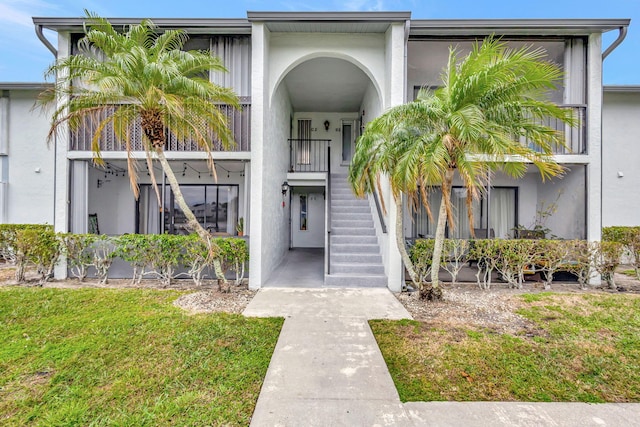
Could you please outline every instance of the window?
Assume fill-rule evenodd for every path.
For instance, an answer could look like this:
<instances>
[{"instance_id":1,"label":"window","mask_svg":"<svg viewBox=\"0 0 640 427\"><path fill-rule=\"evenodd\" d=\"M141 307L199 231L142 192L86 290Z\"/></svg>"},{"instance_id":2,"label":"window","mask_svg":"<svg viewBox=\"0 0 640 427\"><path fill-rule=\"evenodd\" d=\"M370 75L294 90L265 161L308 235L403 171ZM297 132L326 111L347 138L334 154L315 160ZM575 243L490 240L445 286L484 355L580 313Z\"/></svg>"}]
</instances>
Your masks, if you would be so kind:
<instances>
[{"instance_id":1,"label":"window","mask_svg":"<svg viewBox=\"0 0 640 427\"><path fill-rule=\"evenodd\" d=\"M349 163L351 159L352 143L352 125L349 123L343 123L342 130L342 163Z\"/></svg>"},{"instance_id":2,"label":"window","mask_svg":"<svg viewBox=\"0 0 640 427\"><path fill-rule=\"evenodd\" d=\"M472 204L473 214L473 226L470 227L469 222L467 203L467 189L460 187L453 187L451 195L451 199L454 215L455 226L452 231L447 225L446 235L448 238L465 239L471 238L470 228L474 228L476 238L491 237L508 238L513 236L513 229L517 223L517 187L492 187L489 193L484 193L479 200L474 200ZM429 203L434 218L434 222L429 221L426 210L422 205L414 212L413 237L420 238L433 238L435 233L437 217L441 199L441 192L437 189L429 194ZM489 227L487 227L487 219L489 219ZM490 204L486 203L490 198Z\"/></svg>"},{"instance_id":3,"label":"window","mask_svg":"<svg viewBox=\"0 0 640 427\"><path fill-rule=\"evenodd\" d=\"M308 222L308 213L307 198L307 194L300 194L300 229L301 231L305 231L307 230Z\"/></svg>"},{"instance_id":4,"label":"window","mask_svg":"<svg viewBox=\"0 0 640 427\"><path fill-rule=\"evenodd\" d=\"M310 119L298 119L298 136L296 158L296 163L300 165L310 165L311 135L312 130L311 125L312 123Z\"/></svg>"}]
</instances>

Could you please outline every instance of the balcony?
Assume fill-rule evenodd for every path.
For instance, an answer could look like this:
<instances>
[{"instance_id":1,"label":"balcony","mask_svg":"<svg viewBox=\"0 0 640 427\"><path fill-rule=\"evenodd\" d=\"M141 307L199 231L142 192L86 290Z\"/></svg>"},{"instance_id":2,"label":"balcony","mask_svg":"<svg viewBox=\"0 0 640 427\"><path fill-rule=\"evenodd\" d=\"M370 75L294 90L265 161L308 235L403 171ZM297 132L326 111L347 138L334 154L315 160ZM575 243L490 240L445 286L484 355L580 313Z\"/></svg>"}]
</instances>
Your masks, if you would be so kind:
<instances>
[{"instance_id":1,"label":"balcony","mask_svg":"<svg viewBox=\"0 0 640 427\"><path fill-rule=\"evenodd\" d=\"M225 104L219 105L220 110L227 118L228 125L232 132L236 144L229 149L225 149L220 142L215 139L215 135L211 132L210 137L213 142L211 151L247 152L251 150L250 142L251 138L250 130L251 124L251 104L250 97L240 97L241 110L237 110ZM71 134L69 151L92 151L92 138L102 120L115 112L118 106L99 112L99 116L86 119L86 125L79 130ZM117 138L113 126L109 125L102 130L99 141L100 151L113 152L126 151L126 144ZM204 151L193 141L178 141L169 129L165 151L184 152L199 152ZM129 131L131 148L132 151L144 151L141 127L137 122Z\"/></svg>"},{"instance_id":2,"label":"balcony","mask_svg":"<svg viewBox=\"0 0 640 427\"><path fill-rule=\"evenodd\" d=\"M571 127L559 120L555 119L548 119L541 122L551 128L564 133L566 146L554 147L553 154L561 155L568 154L587 154L586 133L586 105L562 105L561 107L573 110L574 116L577 121L576 127ZM522 143L537 151L540 151L536 145L529 141L523 139Z\"/></svg>"},{"instance_id":3,"label":"balcony","mask_svg":"<svg viewBox=\"0 0 640 427\"><path fill-rule=\"evenodd\" d=\"M290 151L290 167L289 172L329 172L329 152L330 140L316 139L289 139Z\"/></svg>"}]
</instances>

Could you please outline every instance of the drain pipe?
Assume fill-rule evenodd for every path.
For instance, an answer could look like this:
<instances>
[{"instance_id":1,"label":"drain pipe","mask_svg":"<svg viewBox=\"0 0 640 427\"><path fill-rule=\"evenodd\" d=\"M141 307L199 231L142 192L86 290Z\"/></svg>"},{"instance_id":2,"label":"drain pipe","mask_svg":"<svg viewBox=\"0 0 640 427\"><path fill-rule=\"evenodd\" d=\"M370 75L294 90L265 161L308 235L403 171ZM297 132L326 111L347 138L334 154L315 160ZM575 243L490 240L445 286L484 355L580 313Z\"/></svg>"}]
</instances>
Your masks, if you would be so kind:
<instances>
[{"instance_id":1,"label":"drain pipe","mask_svg":"<svg viewBox=\"0 0 640 427\"><path fill-rule=\"evenodd\" d=\"M43 31L43 25L39 24L35 24L35 31L38 38L47 48L54 56L56 58L57 58L58 52L48 39L44 36Z\"/></svg>"},{"instance_id":2,"label":"drain pipe","mask_svg":"<svg viewBox=\"0 0 640 427\"><path fill-rule=\"evenodd\" d=\"M628 27L627 26L623 26L619 28L619 34L616 40L606 49L602 55L602 60L604 61L609 54L614 50L622 43L626 36L628 31Z\"/></svg>"},{"instance_id":3,"label":"drain pipe","mask_svg":"<svg viewBox=\"0 0 640 427\"><path fill-rule=\"evenodd\" d=\"M53 144L54 150L53 181L53 217L52 219L55 231L56 217L56 206L57 184L57 132L54 136L54 140ZM38 38L53 55L54 57L54 61L57 60L58 52L49 40L44 36L43 31L43 26L40 24L35 24L35 32ZM67 231L69 231L69 228L67 224Z\"/></svg>"}]
</instances>

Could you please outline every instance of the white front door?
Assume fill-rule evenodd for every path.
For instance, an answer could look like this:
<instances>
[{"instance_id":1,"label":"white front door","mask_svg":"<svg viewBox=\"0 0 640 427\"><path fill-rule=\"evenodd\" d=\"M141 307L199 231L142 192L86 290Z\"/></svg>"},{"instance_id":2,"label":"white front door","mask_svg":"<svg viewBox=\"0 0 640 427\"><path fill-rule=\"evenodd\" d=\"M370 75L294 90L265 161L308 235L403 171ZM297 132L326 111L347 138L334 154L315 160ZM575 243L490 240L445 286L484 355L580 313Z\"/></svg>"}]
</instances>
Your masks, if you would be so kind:
<instances>
[{"instance_id":1,"label":"white front door","mask_svg":"<svg viewBox=\"0 0 640 427\"><path fill-rule=\"evenodd\" d=\"M307 248L320 248L324 247L325 218L325 203L323 191L324 187L301 187L293 189L291 208L292 242L292 247Z\"/></svg>"}]
</instances>

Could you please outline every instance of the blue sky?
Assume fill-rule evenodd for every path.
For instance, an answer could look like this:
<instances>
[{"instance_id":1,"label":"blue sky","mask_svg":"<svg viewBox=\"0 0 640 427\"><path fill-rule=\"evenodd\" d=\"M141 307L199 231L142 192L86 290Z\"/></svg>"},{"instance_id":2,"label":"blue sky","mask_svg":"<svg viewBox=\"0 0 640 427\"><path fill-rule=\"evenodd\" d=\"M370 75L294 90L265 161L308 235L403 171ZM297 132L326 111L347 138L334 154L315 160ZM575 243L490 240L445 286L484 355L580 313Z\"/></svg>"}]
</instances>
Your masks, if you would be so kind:
<instances>
[{"instance_id":1,"label":"blue sky","mask_svg":"<svg viewBox=\"0 0 640 427\"><path fill-rule=\"evenodd\" d=\"M105 17L196 17L219 18L246 18L246 10L257 11L391 11L396 10L411 11L413 19L527 18L632 18L627 39L604 62L604 84L640 84L640 0L537 0L529 3L516 0L493 0L487 1L467 0L325 0L321 2L314 0L299 2L283 0L262 1L256 0L235 0L231 1L209 0L157 0L153 1L129 0L0 0L0 82L18 81L23 82L43 81L43 72L53 60L52 55L35 36L31 16L82 17L84 7ZM608 46L617 36L617 30L605 35L603 46ZM47 33L49 40L55 40L54 33Z\"/></svg>"}]
</instances>

